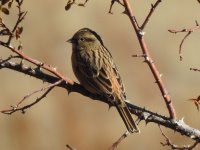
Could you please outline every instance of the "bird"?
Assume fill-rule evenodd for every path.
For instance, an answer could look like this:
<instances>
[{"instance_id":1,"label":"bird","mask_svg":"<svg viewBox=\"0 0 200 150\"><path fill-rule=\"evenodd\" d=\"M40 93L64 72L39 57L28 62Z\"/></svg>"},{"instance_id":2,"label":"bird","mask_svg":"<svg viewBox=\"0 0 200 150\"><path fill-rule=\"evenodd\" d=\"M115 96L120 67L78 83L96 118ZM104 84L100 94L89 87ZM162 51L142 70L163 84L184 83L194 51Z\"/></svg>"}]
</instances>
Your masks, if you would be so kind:
<instances>
[{"instance_id":1,"label":"bird","mask_svg":"<svg viewBox=\"0 0 200 150\"><path fill-rule=\"evenodd\" d=\"M133 119L131 115L130 111L125 102L126 98L125 90L122 81L121 77L115 64L112 56L108 49L105 46L100 36L94 31L88 28L82 28L75 33L68 41L72 44L72 51L71 60L73 72L80 83L86 90L94 94L102 95L106 97L110 103L116 107L129 133L136 133L140 132L139 128Z\"/></svg>"}]
</instances>

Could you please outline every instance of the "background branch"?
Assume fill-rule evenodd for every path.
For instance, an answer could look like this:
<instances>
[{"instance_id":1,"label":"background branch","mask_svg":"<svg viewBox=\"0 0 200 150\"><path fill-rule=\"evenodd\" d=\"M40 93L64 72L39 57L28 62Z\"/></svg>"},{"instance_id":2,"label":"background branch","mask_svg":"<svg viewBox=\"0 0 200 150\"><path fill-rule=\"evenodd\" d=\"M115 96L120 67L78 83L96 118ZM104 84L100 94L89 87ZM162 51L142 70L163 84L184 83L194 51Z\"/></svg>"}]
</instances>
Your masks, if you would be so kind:
<instances>
[{"instance_id":1,"label":"background branch","mask_svg":"<svg viewBox=\"0 0 200 150\"><path fill-rule=\"evenodd\" d=\"M173 29L171 29L167 30L171 33L177 34L178 33L186 33L186 34L181 41L180 45L179 46L179 54L180 60L181 62L183 58L182 53L182 48L183 44L185 41L189 36L190 35L192 35L190 34L199 29L200 29L199 23L196 21L195 20L196 25L195 26L191 28L187 28L179 30Z\"/></svg>"}]
</instances>

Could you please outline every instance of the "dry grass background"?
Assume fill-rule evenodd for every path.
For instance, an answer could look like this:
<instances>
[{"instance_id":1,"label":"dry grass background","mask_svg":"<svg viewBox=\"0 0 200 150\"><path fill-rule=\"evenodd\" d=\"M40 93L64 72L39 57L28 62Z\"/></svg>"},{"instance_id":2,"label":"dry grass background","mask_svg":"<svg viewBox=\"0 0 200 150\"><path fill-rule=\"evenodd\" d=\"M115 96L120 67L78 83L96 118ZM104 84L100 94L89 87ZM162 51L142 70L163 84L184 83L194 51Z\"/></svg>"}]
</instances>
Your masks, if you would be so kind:
<instances>
[{"instance_id":1,"label":"dry grass background","mask_svg":"<svg viewBox=\"0 0 200 150\"><path fill-rule=\"evenodd\" d=\"M101 35L107 48L111 51L123 79L126 89L128 97L133 103L164 115L168 115L164 102L147 65L143 63L141 58L132 58L131 55L141 53L136 37L129 20L127 16L120 14L123 10L120 6L114 5L114 15L107 14L111 1L89 1L85 8L81 7L73 6L71 10L66 12L64 8L66 0L57 1L49 0L43 1L24 1L23 8L28 11L26 18L23 23L24 31L22 38L25 53L31 57L52 65L72 79L77 81L72 71L70 58L71 54L71 44L64 42L68 39L79 29L83 27L88 27L94 30ZM116 110L112 107L108 112L108 106L102 103L91 100L79 94L72 93L68 96L67 92L61 88L57 88L47 96L47 98L27 111L24 116L20 113L16 113L10 116L0 114L0 150L66 150L65 144L68 144L80 150L105 150L125 131L125 127ZM191 1L185 0L169 0L162 2L151 19L145 31L146 33L145 38L152 55L158 68L163 75L163 79L172 98L179 119L185 117L185 122L196 128L200 128L200 123L199 114L192 103L185 101L188 99L200 95L199 90L200 76L198 72L189 71L189 67L199 67L200 46L199 42L200 36L200 31L193 33L186 41L183 46L184 52L184 58L182 62L179 61L178 52L178 46L184 34L172 35L166 30L195 26L194 20L200 21L200 5L195 0ZM0 108L2 109L14 104L26 94L40 87L44 86L42 82L23 74L4 69L0 71ZM118 150L129 150L133 149L137 150L150 149L152 150L169 149L169 147L162 147L159 142L164 140L156 124L146 124L142 121L139 126L141 130L141 134L137 135L131 135L119 145ZM148 12L152 1L141 0L132 2L138 21L141 23ZM187 144L192 142L188 139L167 129L164 129L167 135L177 144ZM1 48L1 56L5 58L9 53L7 49ZM15 14L7 21L12 24L15 20ZM26 102L28 102L35 99L33 97Z\"/></svg>"}]
</instances>

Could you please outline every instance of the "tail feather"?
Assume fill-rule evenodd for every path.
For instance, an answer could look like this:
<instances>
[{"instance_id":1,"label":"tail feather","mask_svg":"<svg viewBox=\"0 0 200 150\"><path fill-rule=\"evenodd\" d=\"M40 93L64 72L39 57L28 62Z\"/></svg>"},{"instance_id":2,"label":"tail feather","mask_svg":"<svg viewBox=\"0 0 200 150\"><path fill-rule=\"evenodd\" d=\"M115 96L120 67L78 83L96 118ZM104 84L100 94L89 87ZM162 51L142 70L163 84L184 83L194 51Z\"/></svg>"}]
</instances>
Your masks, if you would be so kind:
<instances>
[{"instance_id":1,"label":"tail feather","mask_svg":"<svg viewBox=\"0 0 200 150\"><path fill-rule=\"evenodd\" d=\"M140 131L138 127L133 119L129 110L125 103L124 104L120 104L116 105L116 107L119 113L125 124L127 129L130 133L135 133L133 132L139 133Z\"/></svg>"}]
</instances>

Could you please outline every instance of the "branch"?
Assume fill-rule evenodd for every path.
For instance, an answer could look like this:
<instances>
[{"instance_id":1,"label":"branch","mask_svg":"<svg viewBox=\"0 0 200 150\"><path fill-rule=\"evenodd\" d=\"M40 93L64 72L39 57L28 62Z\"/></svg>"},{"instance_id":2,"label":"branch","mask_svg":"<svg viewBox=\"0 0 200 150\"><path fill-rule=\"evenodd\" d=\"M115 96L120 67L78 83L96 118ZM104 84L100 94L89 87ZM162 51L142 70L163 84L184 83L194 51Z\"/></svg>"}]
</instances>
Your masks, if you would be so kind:
<instances>
[{"instance_id":1,"label":"branch","mask_svg":"<svg viewBox=\"0 0 200 150\"><path fill-rule=\"evenodd\" d=\"M167 107L167 108L169 112L170 118L176 119L176 113L174 108L172 104L171 98L161 78L161 76L150 54L150 50L149 50L143 37L144 34L138 26L138 24L135 16L131 8L128 0L123 0L125 9L128 16L137 35L138 41L139 39L140 46L142 50L145 60L145 61L148 65L153 75L160 90Z\"/></svg>"},{"instance_id":2,"label":"branch","mask_svg":"<svg viewBox=\"0 0 200 150\"><path fill-rule=\"evenodd\" d=\"M181 42L179 46L179 54L180 60L181 62L183 58L182 55L182 46L185 41L189 36L190 34L191 36L191 32L192 33L196 30L200 29L200 27L197 21L195 21L196 25L194 27L186 29L186 28L181 30L169 29L168 31L171 33L177 34L178 33L185 33L186 31L186 34L181 41Z\"/></svg>"},{"instance_id":3,"label":"branch","mask_svg":"<svg viewBox=\"0 0 200 150\"><path fill-rule=\"evenodd\" d=\"M156 4L151 4L151 8L149 14L148 14L140 28L142 30L145 28L150 18L154 12L156 8L161 2L163 0L158 0L154 3Z\"/></svg>"},{"instance_id":4,"label":"branch","mask_svg":"<svg viewBox=\"0 0 200 150\"><path fill-rule=\"evenodd\" d=\"M112 146L110 146L108 150L115 150L120 143L129 135L129 133L127 130L117 141L112 144Z\"/></svg>"},{"instance_id":5,"label":"branch","mask_svg":"<svg viewBox=\"0 0 200 150\"><path fill-rule=\"evenodd\" d=\"M70 84L74 84L74 82L70 79L69 78L64 76L56 70L57 69L51 66L38 61L39 60L36 60L32 58L31 58L23 53L23 52L15 48L10 45L8 45L8 44L1 41L0 40L0 45L1 45L9 49L13 52L17 54L19 58L22 58L20 59L25 60L37 66L40 71L40 68L42 68L55 75L60 78L64 80L68 83Z\"/></svg>"},{"instance_id":6,"label":"branch","mask_svg":"<svg viewBox=\"0 0 200 150\"><path fill-rule=\"evenodd\" d=\"M162 146L170 146L172 150L191 150L196 147L196 146L200 143L196 141L193 145L189 146L191 145L185 146L180 147L175 144L174 145L171 141L166 135L163 131L159 125L159 128L161 132L161 133L165 139L166 141L166 143L160 142Z\"/></svg>"},{"instance_id":7,"label":"branch","mask_svg":"<svg viewBox=\"0 0 200 150\"><path fill-rule=\"evenodd\" d=\"M107 13L113 14L112 9L115 2L119 3L120 5L124 6L124 4L119 0L111 0L110 9L109 7L109 12Z\"/></svg>"},{"instance_id":8,"label":"branch","mask_svg":"<svg viewBox=\"0 0 200 150\"><path fill-rule=\"evenodd\" d=\"M66 147L70 150L76 150L76 149L67 144Z\"/></svg>"},{"instance_id":9,"label":"branch","mask_svg":"<svg viewBox=\"0 0 200 150\"><path fill-rule=\"evenodd\" d=\"M42 99L46 97L49 92L56 86L60 84L63 80L58 80L58 81L54 83L40 89L32 92L33 93L27 94L27 95L23 97L23 99L18 102L15 106L11 106L11 108L9 109L1 110L0 112L4 114L8 114L10 115L18 111L22 111L20 112L25 113L25 110L32 107L34 105L41 101ZM45 92L38 98L33 102L27 105L20 107L20 106L26 99L39 92L44 91L46 90L46 92Z\"/></svg>"},{"instance_id":10,"label":"branch","mask_svg":"<svg viewBox=\"0 0 200 150\"><path fill-rule=\"evenodd\" d=\"M132 114L135 114L140 120L144 120L147 123L151 122L164 126L180 133L181 134L186 136L194 140L199 142L200 140L200 131L189 126L182 121L184 120L173 120L169 118L150 111L132 104L130 102L126 102L126 103L130 110ZM9 61L0 60L0 69L1 69L5 68L17 71L31 76L46 82L50 83L54 83L60 80L60 78L50 75L42 71L37 72L37 68L33 68L23 65ZM63 82L55 86L57 86L65 89L69 92L76 92L92 99L90 100L97 100L101 102L103 102L109 105L111 105L107 99L107 98L100 95L95 95L89 92L85 89L79 84L75 83L75 81L73 85L67 83L63 81Z\"/></svg>"}]
</instances>

